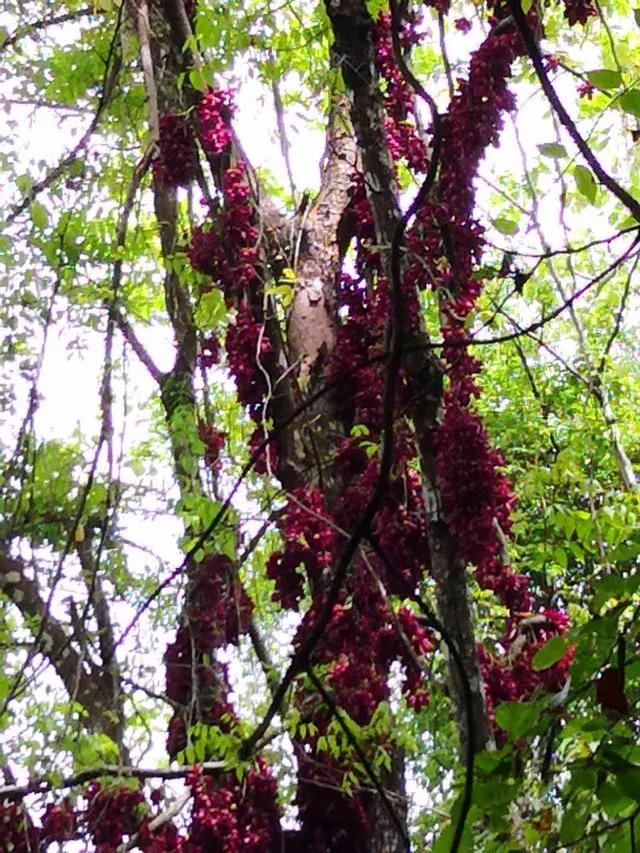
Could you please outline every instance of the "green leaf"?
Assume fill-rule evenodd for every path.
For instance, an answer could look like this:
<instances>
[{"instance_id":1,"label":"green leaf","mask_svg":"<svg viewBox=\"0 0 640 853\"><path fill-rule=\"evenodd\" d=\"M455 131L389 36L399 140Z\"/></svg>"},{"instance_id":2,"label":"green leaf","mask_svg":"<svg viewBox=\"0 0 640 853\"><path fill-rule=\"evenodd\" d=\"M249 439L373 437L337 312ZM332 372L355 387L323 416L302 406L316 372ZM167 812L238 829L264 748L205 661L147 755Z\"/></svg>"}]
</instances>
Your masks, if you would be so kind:
<instances>
[{"instance_id":1,"label":"green leaf","mask_svg":"<svg viewBox=\"0 0 640 853\"><path fill-rule=\"evenodd\" d=\"M196 68L189 71L189 81L192 87L203 94L206 90L207 84L203 74L201 70Z\"/></svg>"},{"instance_id":2,"label":"green leaf","mask_svg":"<svg viewBox=\"0 0 640 853\"><path fill-rule=\"evenodd\" d=\"M622 82L622 75L617 70L603 69L598 69L586 72L586 76L590 83L602 90L606 90L619 87Z\"/></svg>"},{"instance_id":3,"label":"green leaf","mask_svg":"<svg viewBox=\"0 0 640 853\"><path fill-rule=\"evenodd\" d=\"M211 329L223 322L226 317L227 311L224 301L224 297L219 289L214 288L201 296L196 312L196 320L200 329Z\"/></svg>"},{"instance_id":4,"label":"green leaf","mask_svg":"<svg viewBox=\"0 0 640 853\"><path fill-rule=\"evenodd\" d=\"M494 227L500 232L506 235L515 235L519 229L518 223L503 217L499 217L492 220Z\"/></svg>"},{"instance_id":5,"label":"green leaf","mask_svg":"<svg viewBox=\"0 0 640 853\"><path fill-rule=\"evenodd\" d=\"M635 22L638 27L640 27L640 8L637 8L633 10L634 18Z\"/></svg>"},{"instance_id":6,"label":"green leaf","mask_svg":"<svg viewBox=\"0 0 640 853\"><path fill-rule=\"evenodd\" d=\"M367 0L366 5L368 11L372 18L376 19L381 13L386 11L388 7L386 0Z\"/></svg>"},{"instance_id":7,"label":"green leaf","mask_svg":"<svg viewBox=\"0 0 640 853\"><path fill-rule=\"evenodd\" d=\"M70 164L68 168L68 174L72 177L82 177L85 172L85 165L83 160L79 158L75 158Z\"/></svg>"},{"instance_id":8,"label":"green leaf","mask_svg":"<svg viewBox=\"0 0 640 853\"><path fill-rule=\"evenodd\" d=\"M626 600L630 600L637 590L640 585L640 571L625 577L618 575L608 575L597 581L594 586L592 602L592 606L595 612L599 612L605 604L610 601L616 603Z\"/></svg>"},{"instance_id":9,"label":"green leaf","mask_svg":"<svg viewBox=\"0 0 640 853\"><path fill-rule=\"evenodd\" d=\"M204 762L205 758L206 748L206 742L202 739L198 739L194 744L194 752L196 760L200 763Z\"/></svg>"},{"instance_id":10,"label":"green leaf","mask_svg":"<svg viewBox=\"0 0 640 853\"><path fill-rule=\"evenodd\" d=\"M44 230L48 223L48 214L46 209L39 201L33 201L30 205L30 213L32 221L36 228L40 230Z\"/></svg>"},{"instance_id":11,"label":"green leaf","mask_svg":"<svg viewBox=\"0 0 640 853\"><path fill-rule=\"evenodd\" d=\"M621 107L624 111L633 115L636 117L640 118L640 89L631 89L620 96L619 102Z\"/></svg>"},{"instance_id":12,"label":"green leaf","mask_svg":"<svg viewBox=\"0 0 640 853\"><path fill-rule=\"evenodd\" d=\"M591 172L587 167L580 165L576 165L573 170L573 174L576 184L578 190L591 204L595 203L597 192L597 184Z\"/></svg>"},{"instance_id":13,"label":"green leaf","mask_svg":"<svg viewBox=\"0 0 640 853\"><path fill-rule=\"evenodd\" d=\"M559 833L559 840L563 843L573 843L576 839L580 838L584 831L584 805L582 799L574 799L569 805L564 813Z\"/></svg>"},{"instance_id":14,"label":"green leaf","mask_svg":"<svg viewBox=\"0 0 640 853\"><path fill-rule=\"evenodd\" d=\"M556 547L553 551L553 557L556 563L564 570L566 570L568 566L568 560L566 551L560 547Z\"/></svg>"},{"instance_id":15,"label":"green leaf","mask_svg":"<svg viewBox=\"0 0 640 853\"><path fill-rule=\"evenodd\" d=\"M556 636L548 640L534 655L532 661L532 666L535 671L540 671L548 668L559 661L564 655L568 648L568 642L566 636Z\"/></svg>"},{"instance_id":16,"label":"green leaf","mask_svg":"<svg viewBox=\"0 0 640 853\"><path fill-rule=\"evenodd\" d=\"M599 804L604 813L608 815L614 814L618 815L628 803L627 799L614 781L610 778L605 778L596 789L596 793Z\"/></svg>"},{"instance_id":17,"label":"green leaf","mask_svg":"<svg viewBox=\"0 0 640 853\"><path fill-rule=\"evenodd\" d=\"M625 772L618 775L616 779L618 787L627 797L640 803L640 767L629 767Z\"/></svg>"},{"instance_id":18,"label":"green leaf","mask_svg":"<svg viewBox=\"0 0 640 853\"><path fill-rule=\"evenodd\" d=\"M511 754L509 745L499 750L484 751L477 755L475 765L478 772L487 776L491 776L503 762L508 762Z\"/></svg>"},{"instance_id":19,"label":"green leaf","mask_svg":"<svg viewBox=\"0 0 640 853\"><path fill-rule=\"evenodd\" d=\"M547 699L534 702L504 702L495 709L496 720L500 728L510 733L512 737L516 740L531 732L539 721L542 710L546 707Z\"/></svg>"},{"instance_id":20,"label":"green leaf","mask_svg":"<svg viewBox=\"0 0 640 853\"><path fill-rule=\"evenodd\" d=\"M446 853L452 849L453 836L457 828L460 816L460 811L462 803L462 797L458 797L453 807L450 821L441 833L436 839L431 849L432 853ZM468 813L465 823L459 848L462 851L467 851L472 849L473 841L473 822L479 818L479 809L474 804Z\"/></svg>"},{"instance_id":21,"label":"green leaf","mask_svg":"<svg viewBox=\"0 0 640 853\"><path fill-rule=\"evenodd\" d=\"M568 156L567 152L563 145L558 143L544 143L537 146L539 151L543 156L558 159Z\"/></svg>"},{"instance_id":22,"label":"green leaf","mask_svg":"<svg viewBox=\"0 0 640 853\"><path fill-rule=\"evenodd\" d=\"M34 183L32 178L27 174L16 175L15 183L21 193L26 194L33 188Z\"/></svg>"}]
</instances>

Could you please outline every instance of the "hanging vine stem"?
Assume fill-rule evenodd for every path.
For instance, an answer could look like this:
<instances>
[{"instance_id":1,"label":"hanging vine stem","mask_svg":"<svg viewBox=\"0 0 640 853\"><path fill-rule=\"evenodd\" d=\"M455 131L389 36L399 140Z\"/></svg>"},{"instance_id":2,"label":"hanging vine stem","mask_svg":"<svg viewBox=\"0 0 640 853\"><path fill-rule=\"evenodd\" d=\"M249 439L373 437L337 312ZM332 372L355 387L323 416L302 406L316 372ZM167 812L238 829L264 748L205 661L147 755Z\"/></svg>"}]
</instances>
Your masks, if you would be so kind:
<instances>
[{"instance_id":1,"label":"hanging vine stem","mask_svg":"<svg viewBox=\"0 0 640 853\"><path fill-rule=\"evenodd\" d=\"M367 756L349 726L336 702L324 686L311 666L308 666L306 671L310 679L344 733L347 741L356 754L374 788L380 797L386 809L401 837L408 853L411 853L411 844L403 822L372 766Z\"/></svg>"},{"instance_id":2,"label":"hanging vine stem","mask_svg":"<svg viewBox=\"0 0 640 853\"><path fill-rule=\"evenodd\" d=\"M465 754L465 779L460 810L449 853L457 853L461 843L467 817L471 808L474 779L476 747L476 734L474 721L473 698L471 686L462 656L455 642L433 611L416 592L410 591L407 596L417 604L428 625L440 634L457 668L463 688L468 733ZM402 580L397 568L387 556L376 536L370 532L367 538L389 572L395 577Z\"/></svg>"}]
</instances>

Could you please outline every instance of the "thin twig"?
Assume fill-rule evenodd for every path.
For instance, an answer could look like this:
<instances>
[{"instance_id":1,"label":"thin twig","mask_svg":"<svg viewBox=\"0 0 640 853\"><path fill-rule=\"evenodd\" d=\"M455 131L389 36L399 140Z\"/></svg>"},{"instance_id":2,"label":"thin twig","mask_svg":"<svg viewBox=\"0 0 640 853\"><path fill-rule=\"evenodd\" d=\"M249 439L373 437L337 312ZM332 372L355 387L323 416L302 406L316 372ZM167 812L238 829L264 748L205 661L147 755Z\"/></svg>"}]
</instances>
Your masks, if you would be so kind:
<instances>
[{"instance_id":1,"label":"thin twig","mask_svg":"<svg viewBox=\"0 0 640 853\"><path fill-rule=\"evenodd\" d=\"M0 45L0 52L14 46L21 38L30 37L47 28L77 20L83 17L92 16L103 14L96 4L74 11L58 15L49 16L26 24L20 27L12 34L6 37Z\"/></svg>"},{"instance_id":2,"label":"thin twig","mask_svg":"<svg viewBox=\"0 0 640 853\"><path fill-rule=\"evenodd\" d=\"M148 119L151 130L151 140L153 144L158 142L160 135L159 122L158 101L151 49L149 39L151 30L147 0L140 0L137 9L136 26L140 50L141 62L148 107Z\"/></svg>"},{"instance_id":3,"label":"thin twig","mask_svg":"<svg viewBox=\"0 0 640 853\"><path fill-rule=\"evenodd\" d=\"M411 844L402 819L395 808L360 744L350 728L335 700L326 689L311 666L306 669L310 679L344 733L347 741L356 754L374 788L380 797L389 815L400 835L407 851L411 852Z\"/></svg>"},{"instance_id":4,"label":"thin twig","mask_svg":"<svg viewBox=\"0 0 640 853\"><path fill-rule=\"evenodd\" d=\"M121 62L118 52L119 35L125 3L121 3L108 52L100 94L94 116L87 129L80 139L70 152L62 158L59 162L43 179L36 183L32 187L22 200L11 208L6 219L7 224L13 222L21 213L25 211L37 196L62 176L88 144L99 123L102 116L111 99L121 67Z\"/></svg>"},{"instance_id":5,"label":"thin twig","mask_svg":"<svg viewBox=\"0 0 640 853\"><path fill-rule=\"evenodd\" d=\"M284 109L278 81L274 77L271 82L271 86L278 130L278 136L282 155L287 173L292 201L295 208L297 202L297 192L291 162L290 151L290 147L284 119Z\"/></svg>"},{"instance_id":6,"label":"thin twig","mask_svg":"<svg viewBox=\"0 0 640 853\"><path fill-rule=\"evenodd\" d=\"M636 220L640 223L640 203L623 188L612 176L607 173L579 131L563 105L554 88L545 69L543 59L535 37L530 28L526 17L520 4L520 0L507 0L513 18L522 38L543 90L549 101L569 135L600 182L629 210Z\"/></svg>"},{"instance_id":7,"label":"thin twig","mask_svg":"<svg viewBox=\"0 0 640 853\"><path fill-rule=\"evenodd\" d=\"M454 98L454 84L451 64L449 60L446 46L445 25L443 12L438 8L438 21L439 43L442 58L447 82L449 96L450 100Z\"/></svg>"},{"instance_id":8,"label":"thin twig","mask_svg":"<svg viewBox=\"0 0 640 853\"><path fill-rule=\"evenodd\" d=\"M53 790L58 790L72 788L101 777L132 778L142 780L155 779L170 780L184 778L195 769L193 765L183 765L171 768L143 767L111 765L105 765L92 768L54 782L49 777L45 776L34 779L23 785L11 785L0 787L0 800L17 800L31 794L41 794ZM204 774L209 774L225 770L226 766L224 761L208 762L198 765Z\"/></svg>"},{"instance_id":9,"label":"thin twig","mask_svg":"<svg viewBox=\"0 0 640 853\"><path fill-rule=\"evenodd\" d=\"M160 814L154 817L149 823L147 829L151 835L158 829L166 823L174 819L182 810L192 797L191 791L180 797L167 809ZM125 851L133 850L138 846L139 834L136 834L127 842L121 845L118 849L118 853L125 853Z\"/></svg>"}]
</instances>

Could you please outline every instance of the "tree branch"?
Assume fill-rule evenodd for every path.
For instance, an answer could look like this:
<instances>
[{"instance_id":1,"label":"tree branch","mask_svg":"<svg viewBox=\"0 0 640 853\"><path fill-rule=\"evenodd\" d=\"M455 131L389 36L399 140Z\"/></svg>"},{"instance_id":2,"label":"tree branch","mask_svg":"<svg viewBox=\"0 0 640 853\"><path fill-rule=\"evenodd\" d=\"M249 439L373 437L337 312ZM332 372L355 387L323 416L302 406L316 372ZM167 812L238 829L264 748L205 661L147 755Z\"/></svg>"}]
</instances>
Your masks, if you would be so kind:
<instances>
[{"instance_id":1,"label":"tree branch","mask_svg":"<svg viewBox=\"0 0 640 853\"><path fill-rule=\"evenodd\" d=\"M610 175L604 169L590 147L581 135L559 98L544 67L544 62L535 37L530 28L525 15L520 4L520 0L506 0L516 25L519 31L544 92L564 127L591 169L600 182L604 186L626 207L639 223L640 221L640 203L635 199Z\"/></svg>"},{"instance_id":2,"label":"tree branch","mask_svg":"<svg viewBox=\"0 0 640 853\"><path fill-rule=\"evenodd\" d=\"M46 17L21 26L12 34L6 37L4 41L0 44L0 52L14 46L21 38L30 37L34 34L49 27L59 25L80 19L84 17L101 15L103 12L94 5L74 11L58 15Z\"/></svg>"},{"instance_id":3,"label":"tree branch","mask_svg":"<svg viewBox=\"0 0 640 853\"><path fill-rule=\"evenodd\" d=\"M114 32L110 43L100 95L94 116L87 129L73 149L41 180L35 184L22 200L11 208L5 221L8 224L14 221L21 213L25 211L38 195L62 176L88 144L113 94L121 66L121 60L117 46L124 5L122 2L119 10Z\"/></svg>"},{"instance_id":4,"label":"tree branch","mask_svg":"<svg viewBox=\"0 0 640 853\"><path fill-rule=\"evenodd\" d=\"M166 376L155 364L147 351L137 336L132 326L119 310L116 307L113 311L114 321L120 330L124 338L148 372L153 380L160 386L163 382Z\"/></svg>"},{"instance_id":5,"label":"tree branch","mask_svg":"<svg viewBox=\"0 0 640 853\"><path fill-rule=\"evenodd\" d=\"M35 620L44 627L41 634L41 653L50 661L71 699L77 700L87 711L86 724L89 728L103 731L118 743L118 724L112 712L113 696L109 684L85 667L82 656L71 646L67 632L62 624L48 612L48 608L40 593L37 582L28 578L24 562L0 550L0 574L2 591L18 609L24 618Z\"/></svg>"},{"instance_id":6,"label":"tree branch","mask_svg":"<svg viewBox=\"0 0 640 853\"><path fill-rule=\"evenodd\" d=\"M134 778L142 781L152 779L171 780L184 778L195 769L193 765L165 768L110 765L103 765L66 777L53 785L48 776L39 777L24 785L11 785L0 787L0 800L17 800L31 794L42 794L52 790L58 790L72 788L101 777ZM204 774L211 774L225 770L226 766L223 761L207 762L199 766Z\"/></svg>"}]
</instances>

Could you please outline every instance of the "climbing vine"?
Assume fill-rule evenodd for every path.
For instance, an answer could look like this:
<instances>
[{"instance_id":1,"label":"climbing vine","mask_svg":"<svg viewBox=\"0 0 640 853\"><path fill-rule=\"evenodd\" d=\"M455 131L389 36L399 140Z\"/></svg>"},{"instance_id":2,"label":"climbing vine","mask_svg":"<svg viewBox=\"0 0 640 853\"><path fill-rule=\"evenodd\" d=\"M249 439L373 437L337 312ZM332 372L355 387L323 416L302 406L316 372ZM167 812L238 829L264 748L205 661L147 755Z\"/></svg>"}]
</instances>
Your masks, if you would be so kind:
<instances>
[{"instance_id":1,"label":"climbing vine","mask_svg":"<svg viewBox=\"0 0 640 853\"><path fill-rule=\"evenodd\" d=\"M26 94L58 95L67 110L79 94L62 82L65 46L37 51L34 71L15 46L61 24L81 38L75 65L101 88L89 130L40 181L21 175L4 218L17 252L0 242L6 278L4 314L23 306L6 350L7 373L40 322L39 351L20 379L29 383L27 415L3 447L1 582L3 617L2 724L14 740L45 663L62 686L68 706L52 727L61 767L38 774L38 758L14 774L11 752L1 752L0 847L22 852L79 842L99 851L368 851L498 849L584 849L599 836L614 849L635 849L639 763L636 735L638 574L637 433L629 417L640 386L635 367L607 374L614 350L631 358L638 242L637 180L606 160L596 127L603 116L640 117L631 51L636 35L612 35L628 10L573 0L564 3L408 4L332 0L312 10L157 0L103 1L83 10L71 2L31 24L12 7L1 51L14 51ZM98 437L87 473L77 482L84 449L39 442L38 391L49 331L62 322L59 304L102 338ZM128 528L137 515L164 522L123 472L156 480L158 464L171 472L176 491L156 489L165 515L182 523L181 558L163 574L136 574ZM271 95L283 185L243 147L244 74ZM318 190L302 193L296 183L288 121L299 104L327 134ZM124 441L131 354L152 386L151 439L136 447ZM516 122L526 93L550 111L535 162ZM48 302L15 281L36 251L56 280ZM573 214L600 202L615 233L583 240ZM597 29L608 68L584 69L573 54ZM573 76L581 117L595 120L588 134L568 115L562 71ZM168 330L157 365L140 329L159 317ZM556 183L562 248L551 248L545 203ZM108 203L85 199L86 222L74 219L73 204L92 175ZM124 140L115 161L91 147L97 132ZM144 768L141 732L147 731L147 752L167 755L158 768ZM107 43L85 20L112 27ZM585 160L567 165L569 140ZM92 281L102 263L107 285ZM15 231L29 214L30 233ZM423 793L436 811L417 806ZM594 315L585 329L581 305Z\"/></svg>"}]
</instances>

